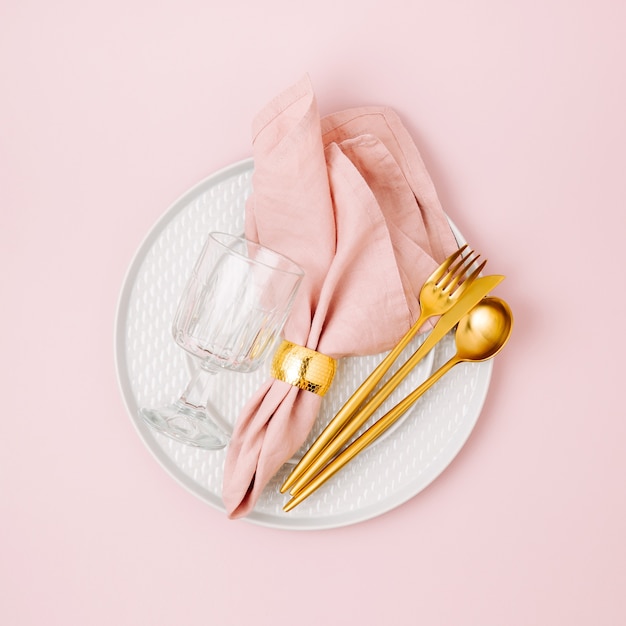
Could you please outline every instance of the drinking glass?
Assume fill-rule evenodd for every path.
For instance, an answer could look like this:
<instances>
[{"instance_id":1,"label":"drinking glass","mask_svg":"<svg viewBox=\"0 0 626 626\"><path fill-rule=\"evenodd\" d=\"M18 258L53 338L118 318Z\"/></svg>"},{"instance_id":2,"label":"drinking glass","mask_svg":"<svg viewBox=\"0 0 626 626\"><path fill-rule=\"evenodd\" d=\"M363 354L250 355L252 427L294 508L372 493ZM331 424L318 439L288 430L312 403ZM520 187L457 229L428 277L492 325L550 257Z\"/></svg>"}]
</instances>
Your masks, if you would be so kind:
<instances>
[{"instance_id":1,"label":"drinking glass","mask_svg":"<svg viewBox=\"0 0 626 626\"><path fill-rule=\"evenodd\" d=\"M210 233L181 297L172 327L173 336L177 344L198 360L198 366L185 390L171 405L158 408L141 408L140 413L145 422L165 435L187 444L206 449L219 449L228 444L229 436L222 425L225 421L205 397L208 379L222 368L239 372L252 372L261 365L270 352L281 332L304 274L301 268L288 258L263 246L236 235L214 232Z\"/></svg>"}]
</instances>

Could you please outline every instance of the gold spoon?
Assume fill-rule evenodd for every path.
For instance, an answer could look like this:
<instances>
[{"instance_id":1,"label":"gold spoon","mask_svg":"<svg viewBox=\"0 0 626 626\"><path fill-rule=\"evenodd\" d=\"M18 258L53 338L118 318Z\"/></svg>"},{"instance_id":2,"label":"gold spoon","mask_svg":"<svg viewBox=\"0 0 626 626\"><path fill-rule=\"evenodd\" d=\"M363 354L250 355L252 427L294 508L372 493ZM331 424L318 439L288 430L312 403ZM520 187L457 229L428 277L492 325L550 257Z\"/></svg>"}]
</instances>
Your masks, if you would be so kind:
<instances>
[{"instance_id":1,"label":"gold spoon","mask_svg":"<svg viewBox=\"0 0 626 626\"><path fill-rule=\"evenodd\" d=\"M285 511L289 511L303 501L360 452L374 441L396 421L438 380L453 367L461 362L481 362L492 358L504 347L510 336L513 325L513 315L507 303L497 297L486 297L460 320L455 334L456 354L442 366L424 382L370 427L338 455L318 474L309 482L301 487L283 507Z\"/></svg>"}]
</instances>

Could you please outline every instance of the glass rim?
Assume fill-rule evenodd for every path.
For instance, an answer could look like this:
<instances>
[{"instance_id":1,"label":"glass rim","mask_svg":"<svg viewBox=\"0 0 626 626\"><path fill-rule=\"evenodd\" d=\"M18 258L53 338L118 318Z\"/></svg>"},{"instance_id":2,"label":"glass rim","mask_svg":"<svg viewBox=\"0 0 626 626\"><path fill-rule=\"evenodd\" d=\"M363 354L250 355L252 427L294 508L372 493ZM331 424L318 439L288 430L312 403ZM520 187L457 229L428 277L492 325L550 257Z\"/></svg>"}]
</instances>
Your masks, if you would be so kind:
<instances>
[{"instance_id":1,"label":"glass rim","mask_svg":"<svg viewBox=\"0 0 626 626\"><path fill-rule=\"evenodd\" d=\"M286 255L276 251L258 242L248 239L243 235L238 235L221 231L211 231L208 236L212 240L223 248L227 248L229 252L250 263L266 267L272 270L301 277L304 277L305 273L302 267L292 259ZM262 261L250 257L236 250L227 247L222 238L228 238L232 240L236 240L250 244L269 253L274 256L285 261L292 266L292 269L274 266Z\"/></svg>"}]
</instances>

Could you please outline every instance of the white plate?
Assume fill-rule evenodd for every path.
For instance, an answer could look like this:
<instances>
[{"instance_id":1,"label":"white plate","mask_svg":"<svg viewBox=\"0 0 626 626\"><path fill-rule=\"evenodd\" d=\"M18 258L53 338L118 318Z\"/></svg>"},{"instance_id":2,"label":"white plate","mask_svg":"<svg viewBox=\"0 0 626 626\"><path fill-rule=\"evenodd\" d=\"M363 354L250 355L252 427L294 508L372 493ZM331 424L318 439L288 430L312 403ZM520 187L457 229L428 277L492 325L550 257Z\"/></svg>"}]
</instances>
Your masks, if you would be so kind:
<instances>
[{"instance_id":1,"label":"white plate","mask_svg":"<svg viewBox=\"0 0 626 626\"><path fill-rule=\"evenodd\" d=\"M121 291L116 320L115 355L119 383L128 412L142 440L167 472L195 495L223 512L221 497L222 471L226 451L206 451L180 444L151 430L138 416L139 407L166 404L181 392L189 377L189 360L170 335L171 322L182 288L210 230L242 232L246 197L251 193L252 159L231 165L207 178L179 198L152 228L131 263ZM395 431L362 453L314 494L288 514L281 510L288 498L278 490L292 466L287 463L266 488L247 521L285 529L318 529L338 527L359 522L389 511L419 493L446 468L465 443L478 418L489 386L492 361L478 364L459 364L419 400ZM383 356L341 359L333 386L325 398L307 446ZM212 396L214 404L233 422L244 404L268 374L268 364L253 374L220 373L214 378ZM455 353L453 337L450 332L383 405L382 410L391 406ZM457 240L464 239L452 224Z\"/></svg>"}]
</instances>

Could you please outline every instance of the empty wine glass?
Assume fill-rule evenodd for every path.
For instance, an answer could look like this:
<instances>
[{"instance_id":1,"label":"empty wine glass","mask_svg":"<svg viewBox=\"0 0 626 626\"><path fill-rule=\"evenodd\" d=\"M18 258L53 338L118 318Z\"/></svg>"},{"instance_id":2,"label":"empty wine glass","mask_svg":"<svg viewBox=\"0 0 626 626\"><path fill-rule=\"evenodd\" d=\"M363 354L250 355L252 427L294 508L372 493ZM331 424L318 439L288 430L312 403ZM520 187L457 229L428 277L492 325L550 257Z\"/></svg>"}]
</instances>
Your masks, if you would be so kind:
<instances>
[{"instance_id":1,"label":"empty wine glass","mask_svg":"<svg viewBox=\"0 0 626 626\"><path fill-rule=\"evenodd\" d=\"M222 368L239 372L251 372L258 368L268 355L283 327L303 276L303 270L291 260L263 246L236 235L214 232L209 235L181 297L172 327L174 338L179 346L198 359L199 365L181 396L170 405L159 408L142 408L139 413L148 424L165 435L187 444L207 449L221 449L228 443L229 437L222 425L225 421L205 398L208 379Z\"/></svg>"}]
</instances>

